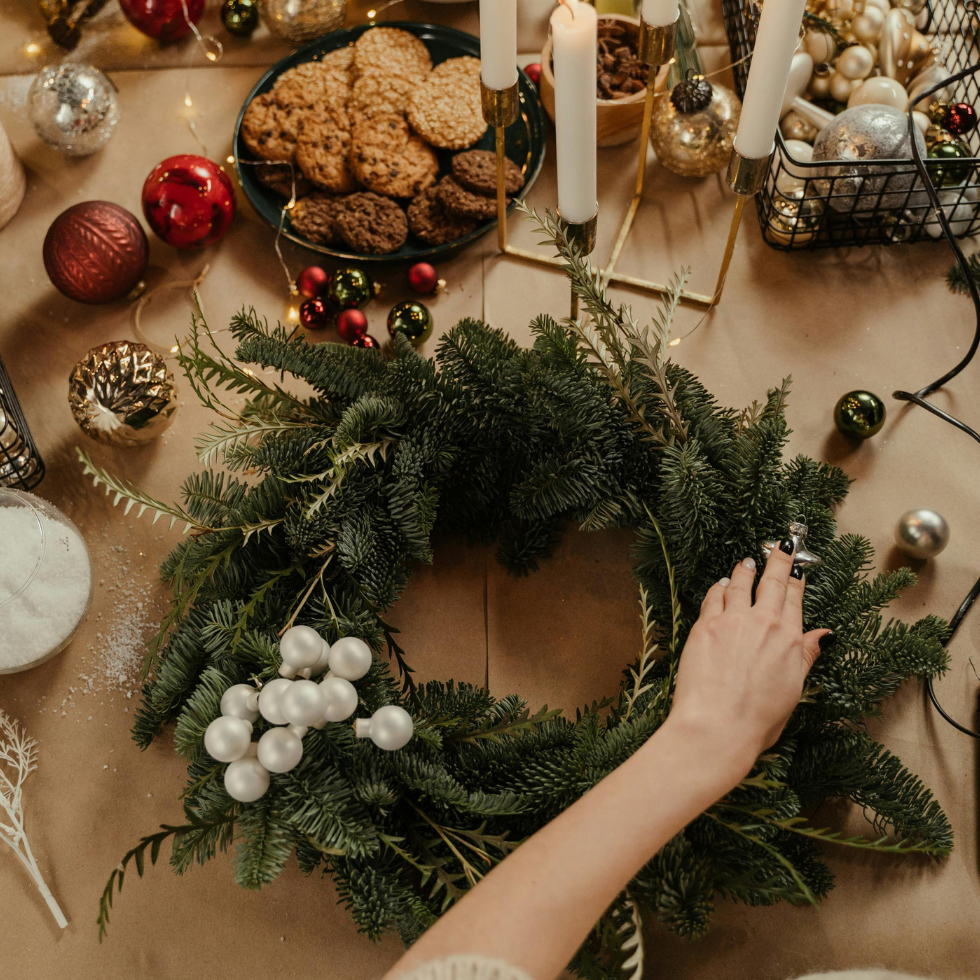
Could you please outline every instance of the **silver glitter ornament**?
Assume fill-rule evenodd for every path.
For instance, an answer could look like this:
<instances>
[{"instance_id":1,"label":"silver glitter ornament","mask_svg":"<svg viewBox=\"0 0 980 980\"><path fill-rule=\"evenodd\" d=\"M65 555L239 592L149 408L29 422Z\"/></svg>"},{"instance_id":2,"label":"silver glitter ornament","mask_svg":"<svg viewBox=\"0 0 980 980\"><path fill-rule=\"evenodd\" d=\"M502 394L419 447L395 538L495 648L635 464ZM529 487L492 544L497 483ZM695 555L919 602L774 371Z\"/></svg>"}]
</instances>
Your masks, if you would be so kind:
<instances>
[{"instance_id":1,"label":"silver glitter ornament","mask_svg":"<svg viewBox=\"0 0 980 980\"><path fill-rule=\"evenodd\" d=\"M343 27L346 19L347 0L260 0L259 9L261 20L274 37L289 44L298 45Z\"/></svg>"},{"instance_id":2,"label":"silver glitter ornament","mask_svg":"<svg viewBox=\"0 0 980 980\"><path fill-rule=\"evenodd\" d=\"M927 508L917 508L904 513L896 525L895 537L896 545L908 557L919 560L925 560L936 556L943 551L949 541L950 533L948 524L940 514Z\"/></svg>"},{"instance_id":3,"label":"silver glitter ornament","mask_svg":"<svg viewBox=\"0 0 980 980\"><path fill-rule=\"evenodd\" d=\"M177 409L176 387L173 374L162 357L144 345L128 341L117 341L90 350L75 367L69 379L69 404L75 419L84 432L97 441L112 445L135 446L151 441L169 426Z\"/></svg>"},{"instance_id":4,"label":"silver glitter ornament","mask_svg":"<svg viewBox=\"0 0 980 980\"><path fill-rule=\"evenodd\" d=\"M912 157L907 114L892 107L878 104L864 104L845 110L821 130L814 144L813 161L861 161L908 159ZM863 166L859 169L840 165L824 167L820 172L820 178L816 183L820 197L826 197L832 209L843 212L899 209L905 205L916 175L912 172L891 176L891 166ZM927 153L924 139L917 127L911 127L923 159Z\"/></svg>"},{"instance_id":5,"label":"silver glitter ornament","mask_svg":"<svg viewBox=\"0 0 980 980\"><path fill-rule=\"evenodd\" d=\"M86 156L102 148L112 136L119 118L119 112L115 89L110 80L94 66L66 64L46 67L38 73L28 93L28 113L37 135L45 142L68 156Z\"/></svg>"},{"instance_id":6,"label":"silver glitter ornament","mask_svg":"<svg viewBox=\"0 0 980 980\"><path fill-rule=\"evenodd\" d=\"M791 522L788 526L788 536L793 540L795 547L793 562L794 566L801 566L805 571L822 563L822 559L808 550L805 546L805 538L808 531L807 524L800 522ZM767 540L762 543L761 550L767 559L772 551L780 546L780 540Z\"/></svg>"}]
</instances>

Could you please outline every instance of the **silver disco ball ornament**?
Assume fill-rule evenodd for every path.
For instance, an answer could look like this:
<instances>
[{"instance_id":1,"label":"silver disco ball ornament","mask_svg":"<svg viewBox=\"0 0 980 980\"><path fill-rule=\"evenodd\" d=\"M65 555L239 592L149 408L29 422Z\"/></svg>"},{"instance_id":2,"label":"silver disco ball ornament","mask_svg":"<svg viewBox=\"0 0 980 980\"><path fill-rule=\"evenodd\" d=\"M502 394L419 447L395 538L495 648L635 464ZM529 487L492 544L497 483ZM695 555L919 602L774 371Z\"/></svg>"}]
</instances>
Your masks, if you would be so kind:
<instances>
[{"instance_id":1,"label":"silver disco ball ornament","mask_svg":"<svg viewBox=\"0 0 980 980\"><path fill-rule=\"evenodd\" d=\"M115 88L109 79L94 66L66 64L42 69L33 82L28 95L28 113L37 135L46 143L69 156L85 156L102 148L112 136L119 118L119 111Z\"/></svg>"},{"instance_id":2,"label":"silver disco ball ornament","mask_svg":"<svg viewBox=\"0 0 980 980\"><path fill-rule=\"evenodd\" d=\"M843 111L820 131L813 148L813 161L853 161L865 164L869 161L906 159L911 160L912 155L907 114L892 107L878 104L864 104ZM865 212L881 209L899 209L906 205L915 177L911 167L906 169L911 172L894 175L890 166L853 168L845 165L823 167L817 186L820 197L826 197L832 209L842 212ZM923 159L927 154L925 142L917 127L913 126L912 131Z\"/></svg>"}]
</instances>

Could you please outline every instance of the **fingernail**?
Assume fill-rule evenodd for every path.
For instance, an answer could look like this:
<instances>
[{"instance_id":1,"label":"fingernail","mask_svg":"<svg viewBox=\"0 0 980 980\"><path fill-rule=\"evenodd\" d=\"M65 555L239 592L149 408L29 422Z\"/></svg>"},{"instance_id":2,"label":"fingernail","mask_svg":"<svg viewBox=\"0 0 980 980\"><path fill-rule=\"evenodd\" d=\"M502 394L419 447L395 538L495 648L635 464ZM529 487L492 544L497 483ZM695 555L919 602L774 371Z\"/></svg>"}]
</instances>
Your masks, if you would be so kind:
<instances>
[{"instance_id":1,"label":"fingernail","mask_svg":"<svg viewBox=\"0 0 980 980\"><path fill-rule=\"evenodd\" d=\"M730 578L724 577L719 580L719 584L723 586L723 587L727 587L730 583Z\"/></svg>"},{"instance_id":2,"label":"fingernail","mask_svg":"<svg viewBox=\"0 0 980 980\"><path fill-rule=\"evenodd\" d=\"M804 577L804 571L802 565L794 565L790 572L790 576L798 580L802 580Z\"/></svg>"},{"instance_id":3,"label":"fingernail","mask_svg":"<svg viewBox=\"0 0 980 980\"><path fill-rule=\"evenodd\" d=\"M820 637L818 644L821 651L823 651L835 641L837 635L832 631Z\"/></svg>"},{"instance_id":4,"label":"fingernail","mask_svg":"<svg viewBox=\"0 0 980 980\"><path fill-rule=\"evenodd\" d=\"M786 554L792 555L796 547L792 538L783 538L779 545L779 549Z\"/></svg>"},{"instance_id":5,"label":"fingernail","mask_svg":"<svg viewBox=\"0 0 980 980\"><path fill-rule=\"evenodd\" d=\"M742 562L743 567L751 570L756 568L756 562L754 558L750 557L746 557Z\"/></svg>"}]
</instances>

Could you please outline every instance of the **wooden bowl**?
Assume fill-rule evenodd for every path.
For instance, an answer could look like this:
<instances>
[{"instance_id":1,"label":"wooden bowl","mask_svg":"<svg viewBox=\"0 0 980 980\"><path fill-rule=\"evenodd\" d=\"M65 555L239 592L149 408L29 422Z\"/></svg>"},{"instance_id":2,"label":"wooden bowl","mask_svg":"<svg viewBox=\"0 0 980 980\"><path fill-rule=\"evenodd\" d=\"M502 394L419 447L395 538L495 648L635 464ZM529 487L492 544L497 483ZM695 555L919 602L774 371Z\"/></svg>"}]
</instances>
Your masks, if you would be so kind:
<instances>
[{"instance_id":1,"label":"wooden bowl","mask_svg":"<svg viewBox=\"0 0 980 980\"><path fill-rule=\"evenodd\" d=\"M640 134L646 89L643 89L623 99L617 100L596 99L597 109L597 147L611 147L627 143L638 138ZM553 123L555 118L554 79L552 67L552 40L550 35L540 55L541 72L539 88L540 100ZM599 19L618 20L639 26L639 18L615 14L602 14ZM658 87L659 77L655 83L655 91ZM662 72L666 76L666 66Z\"/></svg>"}]
</instances>

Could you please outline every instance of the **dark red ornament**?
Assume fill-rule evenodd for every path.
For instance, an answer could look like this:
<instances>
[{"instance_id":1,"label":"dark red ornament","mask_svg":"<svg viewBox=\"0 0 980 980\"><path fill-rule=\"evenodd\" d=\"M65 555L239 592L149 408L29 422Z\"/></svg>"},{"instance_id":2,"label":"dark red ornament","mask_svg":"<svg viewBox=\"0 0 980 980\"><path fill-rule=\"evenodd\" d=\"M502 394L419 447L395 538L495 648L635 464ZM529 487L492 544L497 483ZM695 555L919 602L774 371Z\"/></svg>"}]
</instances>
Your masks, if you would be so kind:
<instances>
[{"instance_id":1,"label":"dark red ornament","mask_svg":"<svg viewBox=\"0 0 980 980\"><path fill-rule=\"evenodd\" d=\"M139 30L150 37L165 42L177 40L191 31L190 22L197 24L205 10L205 0L119 0L122 11L128 20Z\"/></svg>"},{"instance_id":2,"label":"dark red ornament","mask_svg":"<svg viewBox=\"0 0 980 980\"><path fill-rule=\"evenodd\" d=\"M296 278L296 287L300 294L307 298L313 298L320 295L329 280L328 274L320 266L311 266L302 270Z\"/></svg>"},{"instance_id":3,"label":"dark red ornament","mask_svg":"<svg viewBox=\"0 0 980 980\"><path fill-rule=\"evenodd\" d=\"M943 127L954 135L961 136L972 131L977 125L978 120L976 111L973 106L966 103L953 103L947 108Z\"/></svg>"},{"instance_id":4,"label":"dark red ornament","mask_svg":"<svg viewBox=\"0 0 980 980\"><path fill-rule=\"evenodd\" d=\"M307 330L317 330L322 329L330 325L333 318L331 313L324 301L319 297L306 300L301 305L299 311L300 322Z\"/></svg>"},{"instance_id":5,"label":"dark red ornament","mask_svg":"<svg viewBox=\"0 0 980 980\"><path fill-rule=\"evenodd\" d=\"M539 87L542 69L540 63L533 63L525 66L524 71L527 76L536 87Z\"/></svg>"},{"instance_id":6,"label":"dark red ornament","mask_svg":"<svg viewBox=\"0 0 980 980\"><path fill-rule=\"evenodd\" d=\"M351 346L363 349L380 349L381 345L376 339L369 335L365 334L351 342Z\"/></svg>"},{"instance_id":7,"label":"dark red ornament","mask_svg":"<svg viewBox=\"0 0 980 980\"><path fill-rule=\"evenodd\" d=\"M431 294L437 289L438 279L436 271L432 265L424 262L418 262L408 270L408 282L413 291L420 294Z\"/></svg>"},{"instance_id":8,"label":"dark red ornament","mask_svg":"<svg viewBox=\"0 0 980 980\"><path fill-rule=\"evenodd\" d=\"M55 287L66 296L83 303L96 304L110 302L126 296L139 282L147 266L149 251L147 237L136 217L124 208L111 202L96 200L79 203L62 212L50 226L43 244L43 259L46 271Z\"/></svg>"},{"instance_id":9,"label":"dark red ornament","mask_svg":"<svg viewBox=\"0 0 980 980\"><path fill-rule=\"evenodd\" d=\"M339 337L349 344L366 335L368 322L366 317L360 309L350 309L342 311L337 317L336 326Z\"/></svg>"},{"instance_id":10,"label":"dark red ornament","mask_svg":"<svg viewBox=\"0 0 980 980\"><path fill-rule=\"evenodd\" d=\"M181 154L165 159L150 172L143 186L141 198L144 215L154 232L166 243L177 248L202 248L221 240L229 230L236 208L234 188L228 175L219 165L204 157L192 154Z\"/></svg>"}]
</instances>

